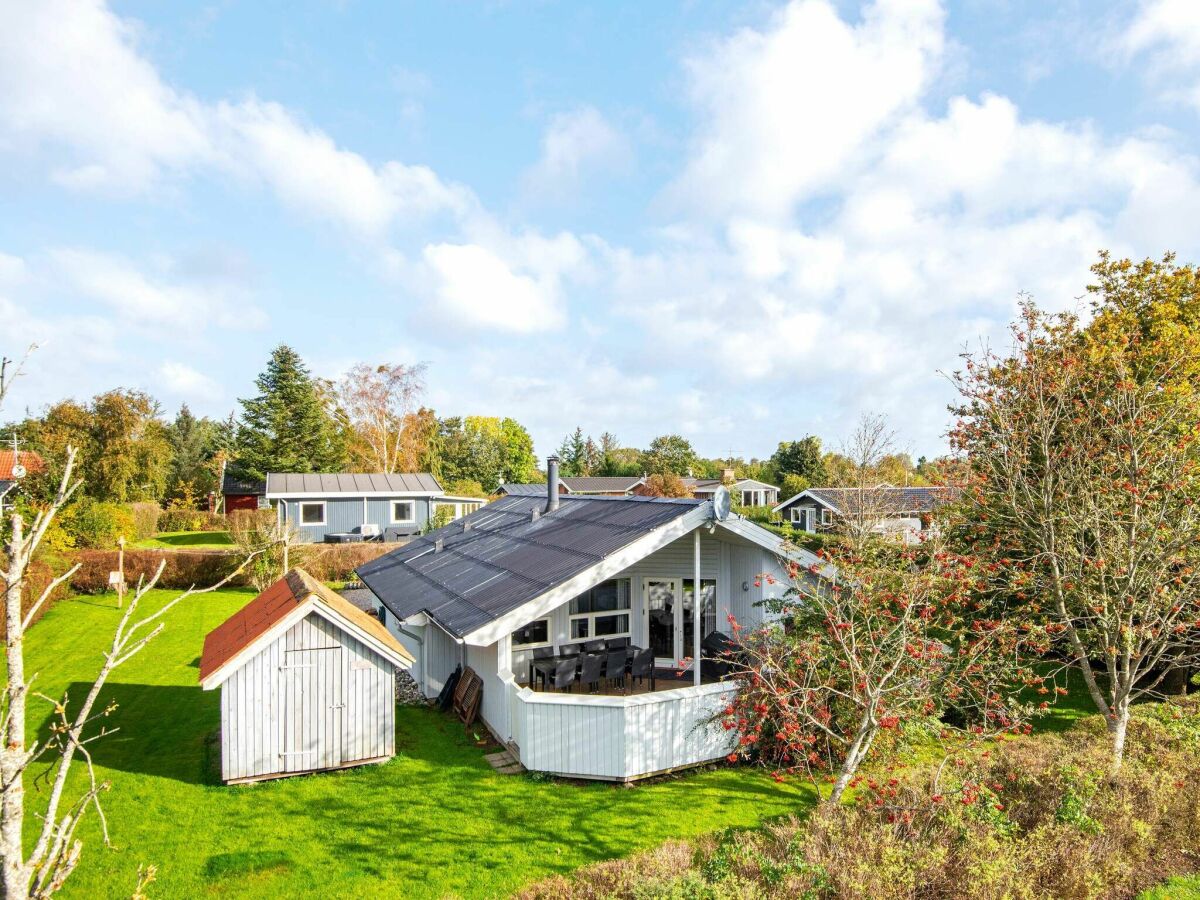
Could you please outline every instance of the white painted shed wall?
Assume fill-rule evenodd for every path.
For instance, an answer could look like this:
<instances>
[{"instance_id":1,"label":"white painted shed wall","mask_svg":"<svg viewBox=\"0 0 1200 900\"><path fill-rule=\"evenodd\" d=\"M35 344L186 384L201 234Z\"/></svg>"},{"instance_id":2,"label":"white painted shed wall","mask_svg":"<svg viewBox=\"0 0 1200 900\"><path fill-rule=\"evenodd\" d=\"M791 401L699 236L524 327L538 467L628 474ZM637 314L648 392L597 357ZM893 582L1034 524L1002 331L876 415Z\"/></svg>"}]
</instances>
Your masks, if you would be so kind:
<instances>
[{"instance_id":1,"label":"white painted shed wall","mask_svg":"<svg viewBox=\"0 0 1200 900\"><path fill-rule=\"evenodd\" d=\"M238 668L221 687L222 778L227 781L335 767L394 755L394 666L387 660L348 633L313 612Z\"/></svg>"}]
</instances>

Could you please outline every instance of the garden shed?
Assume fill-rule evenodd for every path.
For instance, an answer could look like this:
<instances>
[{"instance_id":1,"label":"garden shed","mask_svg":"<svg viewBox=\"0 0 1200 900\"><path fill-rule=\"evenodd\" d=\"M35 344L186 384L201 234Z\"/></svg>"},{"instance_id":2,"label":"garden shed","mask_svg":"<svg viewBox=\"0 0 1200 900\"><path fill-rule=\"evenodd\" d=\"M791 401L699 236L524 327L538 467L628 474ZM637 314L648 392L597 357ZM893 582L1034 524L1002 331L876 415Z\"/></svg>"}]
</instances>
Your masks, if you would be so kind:
<instances>
[{"instance_id":1,"label":"garden shed","mask_svg":"<svg viewBox=\"0 0 1200 900\"><path fill-rule=\"evenodd\" d=\"M292 570L206 636L201 659L200 680L203 690L221 689L221 739L222 779L229 784L384 761L395 754L395 669L412 667L413 658L377 619L361 610L299 568Z\"/></svg>"}]
</instances>

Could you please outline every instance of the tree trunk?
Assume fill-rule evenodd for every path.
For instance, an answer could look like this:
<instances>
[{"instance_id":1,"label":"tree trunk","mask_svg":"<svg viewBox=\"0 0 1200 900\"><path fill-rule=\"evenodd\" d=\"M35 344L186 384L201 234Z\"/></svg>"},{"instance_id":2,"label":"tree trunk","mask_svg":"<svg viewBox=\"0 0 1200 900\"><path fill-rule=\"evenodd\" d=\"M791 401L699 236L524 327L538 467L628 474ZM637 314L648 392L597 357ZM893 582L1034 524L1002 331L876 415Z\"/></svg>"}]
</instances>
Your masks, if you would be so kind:
<instances>
[{"instance_id":1,"label":"tree trunk","mask_svg":"<svg viewBox=\"0 0 1200 900\"><path fill-rule=\"evenodd\" d=\"M874 736L876 727L872 723L872 717L870 713L865 713L853 742L848 750L829 798L828 803L838 803L869 749Z\"/></svg>"},{"instance_id":2,"label":"tree trunk","mask_svg":"<svg viewBox=\"0 0 1200 900\"><path fill-rule=\"evenodd\" d=\"M1110 772L1110 778L1115 780L1121 769L1126 742L1128 724L1130 716L1130 708L1128 699L1124 699L1113 706L1112 713L1107 722L1107 730L1112 742L1112 754Z\"/></svg>"},{"instance_id":3,"label":"tree trunk","mask_svg":"<svg viewBox=\"0 0 1200 900\"><path fill-rule=\"evenodd\" d=\"M24 861L23 835L24 809L23 759L25 751L26 689L23 658L22 599L25 541L22 518L18 515L13 517L5 596L6 628L5 634L7 673L6 693L8 704L8 717L3 737L4 745L0 752L0 775L4 786L0 794L0 854L4 858L0 871L4 900L23 900L28 896L29 873Z\"/></svg>"}]
</instances>

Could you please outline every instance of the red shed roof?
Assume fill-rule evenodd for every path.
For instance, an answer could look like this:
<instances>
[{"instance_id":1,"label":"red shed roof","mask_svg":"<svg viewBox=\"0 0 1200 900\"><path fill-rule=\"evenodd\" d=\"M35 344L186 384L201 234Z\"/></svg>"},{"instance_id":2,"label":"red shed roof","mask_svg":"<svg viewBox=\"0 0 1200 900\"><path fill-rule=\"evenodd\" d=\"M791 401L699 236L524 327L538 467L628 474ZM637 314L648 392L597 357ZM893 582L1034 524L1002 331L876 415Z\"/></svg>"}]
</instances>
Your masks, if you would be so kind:
<instances>
[{"instance_id":1,"label":"red shed roof","mask_svg":"<svg viewBox=\"0 0 1200 900\"><path fill-rule=\"evenodd\" d=\"M402 663L410 664L415 660L376 618L359 609L298 567L269 587L248 604L212 631L205 637L200 666L200 680L203 684L246 649L252 646L299 607L310 602L322 604L346 624L369 639L376 646L381 645Z\"/></svg>"},{"instance_id":2,"label":"red shed roof","mask_svg":"<svg viewBox=\"0 0 1200 900\"><path fill-rule=\"evenodd\" d=\"M30 473L41 472L44 468L44 461L38 453L31 451L19 451L15 453L11 450L4 451L0 450L0 480L13 480L13 467L18 461Z\"/></svg>"}]
</instances>

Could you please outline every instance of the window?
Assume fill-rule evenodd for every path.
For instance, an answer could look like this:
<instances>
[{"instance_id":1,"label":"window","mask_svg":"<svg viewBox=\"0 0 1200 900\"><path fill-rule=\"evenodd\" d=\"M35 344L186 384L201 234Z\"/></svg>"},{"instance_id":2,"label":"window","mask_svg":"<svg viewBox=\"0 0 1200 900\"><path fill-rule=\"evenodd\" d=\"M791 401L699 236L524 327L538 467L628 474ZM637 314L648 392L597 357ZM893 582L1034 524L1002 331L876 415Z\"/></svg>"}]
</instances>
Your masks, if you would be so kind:
<instances>
[{"instance_id":1,"label":"window","mask_svg":"<svg viewBox=\"0 0 1200 900\"><path fill-rule=\"evenodd\" d=\"M824 526L828 526L833 524L833 516L831 510L823 508L821 511L821 524Z\"/></svg>"},{"instance_id":2,"label":"window","mask_svg":"<svg viewBox=\"0 0 1200 900\"><path fill-rule=\"evenodd\" d=\"M413 501L409 500L394 500L391 504L391 520L392 524L407 524L415 522L415 505Z\"/></svg>"},{"instance_id":3,"label":"window","mask_svg":"<svg viewBox=\"0 0 1200 900\"><path fill-rule=\"evenodd\" d=\"M790 519L792 523L800 523L803 519L803 510L799 507L792 507L790 510Z\"/></svg>"},{"instance_id":4,"label":"window","mask_svg":"<svg viewBox=\"0 0 1200 900\"><path fill-rule=\"evenodd\" d=\"M741 494L742 497L741 506L753 506L757 505L756 502L755 492L751 491L742 491Z\"/></svg>"},{"instance_id":5,"label":"window","mask_svg":"<svg viewBox=\"0 0 1200 900\"><path fill-rule=\"evenodd\" d=\"M701 579L701 607L703 629L701 635L706 636L716 629L716 581L712 579ZM685 610L694 610L693 593L694 579L683 579L683 602ZM687 650L690 654L690 643Z\"/></svg>"},{"instance_id":6,"label":"window","mask_svg":"<svg viewBox=\"0 0 1200 900\"><path fill-rule=\"evenodd\" d=\"M572 640L630 635L630 584L628 579L614 579L602 583L573 599L570 604L570 635Z\"/></svg>"},{"instance_id":7,"label":"window","mask_svg":"<svg viewBox=\"0 0 1200 900\"><path fill-rule=\"evenodd\" d=\"M535 647L548 646L550 642L549 625L549 618L534 621L512 633L512 647L525 649Z\"/></svg>"},{"instance_id":8,"label":"window","mask_svg":"<svg viewBox=\"0 0 1200 900\"><path fill-rule=\"evenodd\" d=\"M324 501L316 501L314 502L301 502L299 505L299 521L302 526L318 526L326 524L326 505Z\"/></svg>"}]
</instances>

